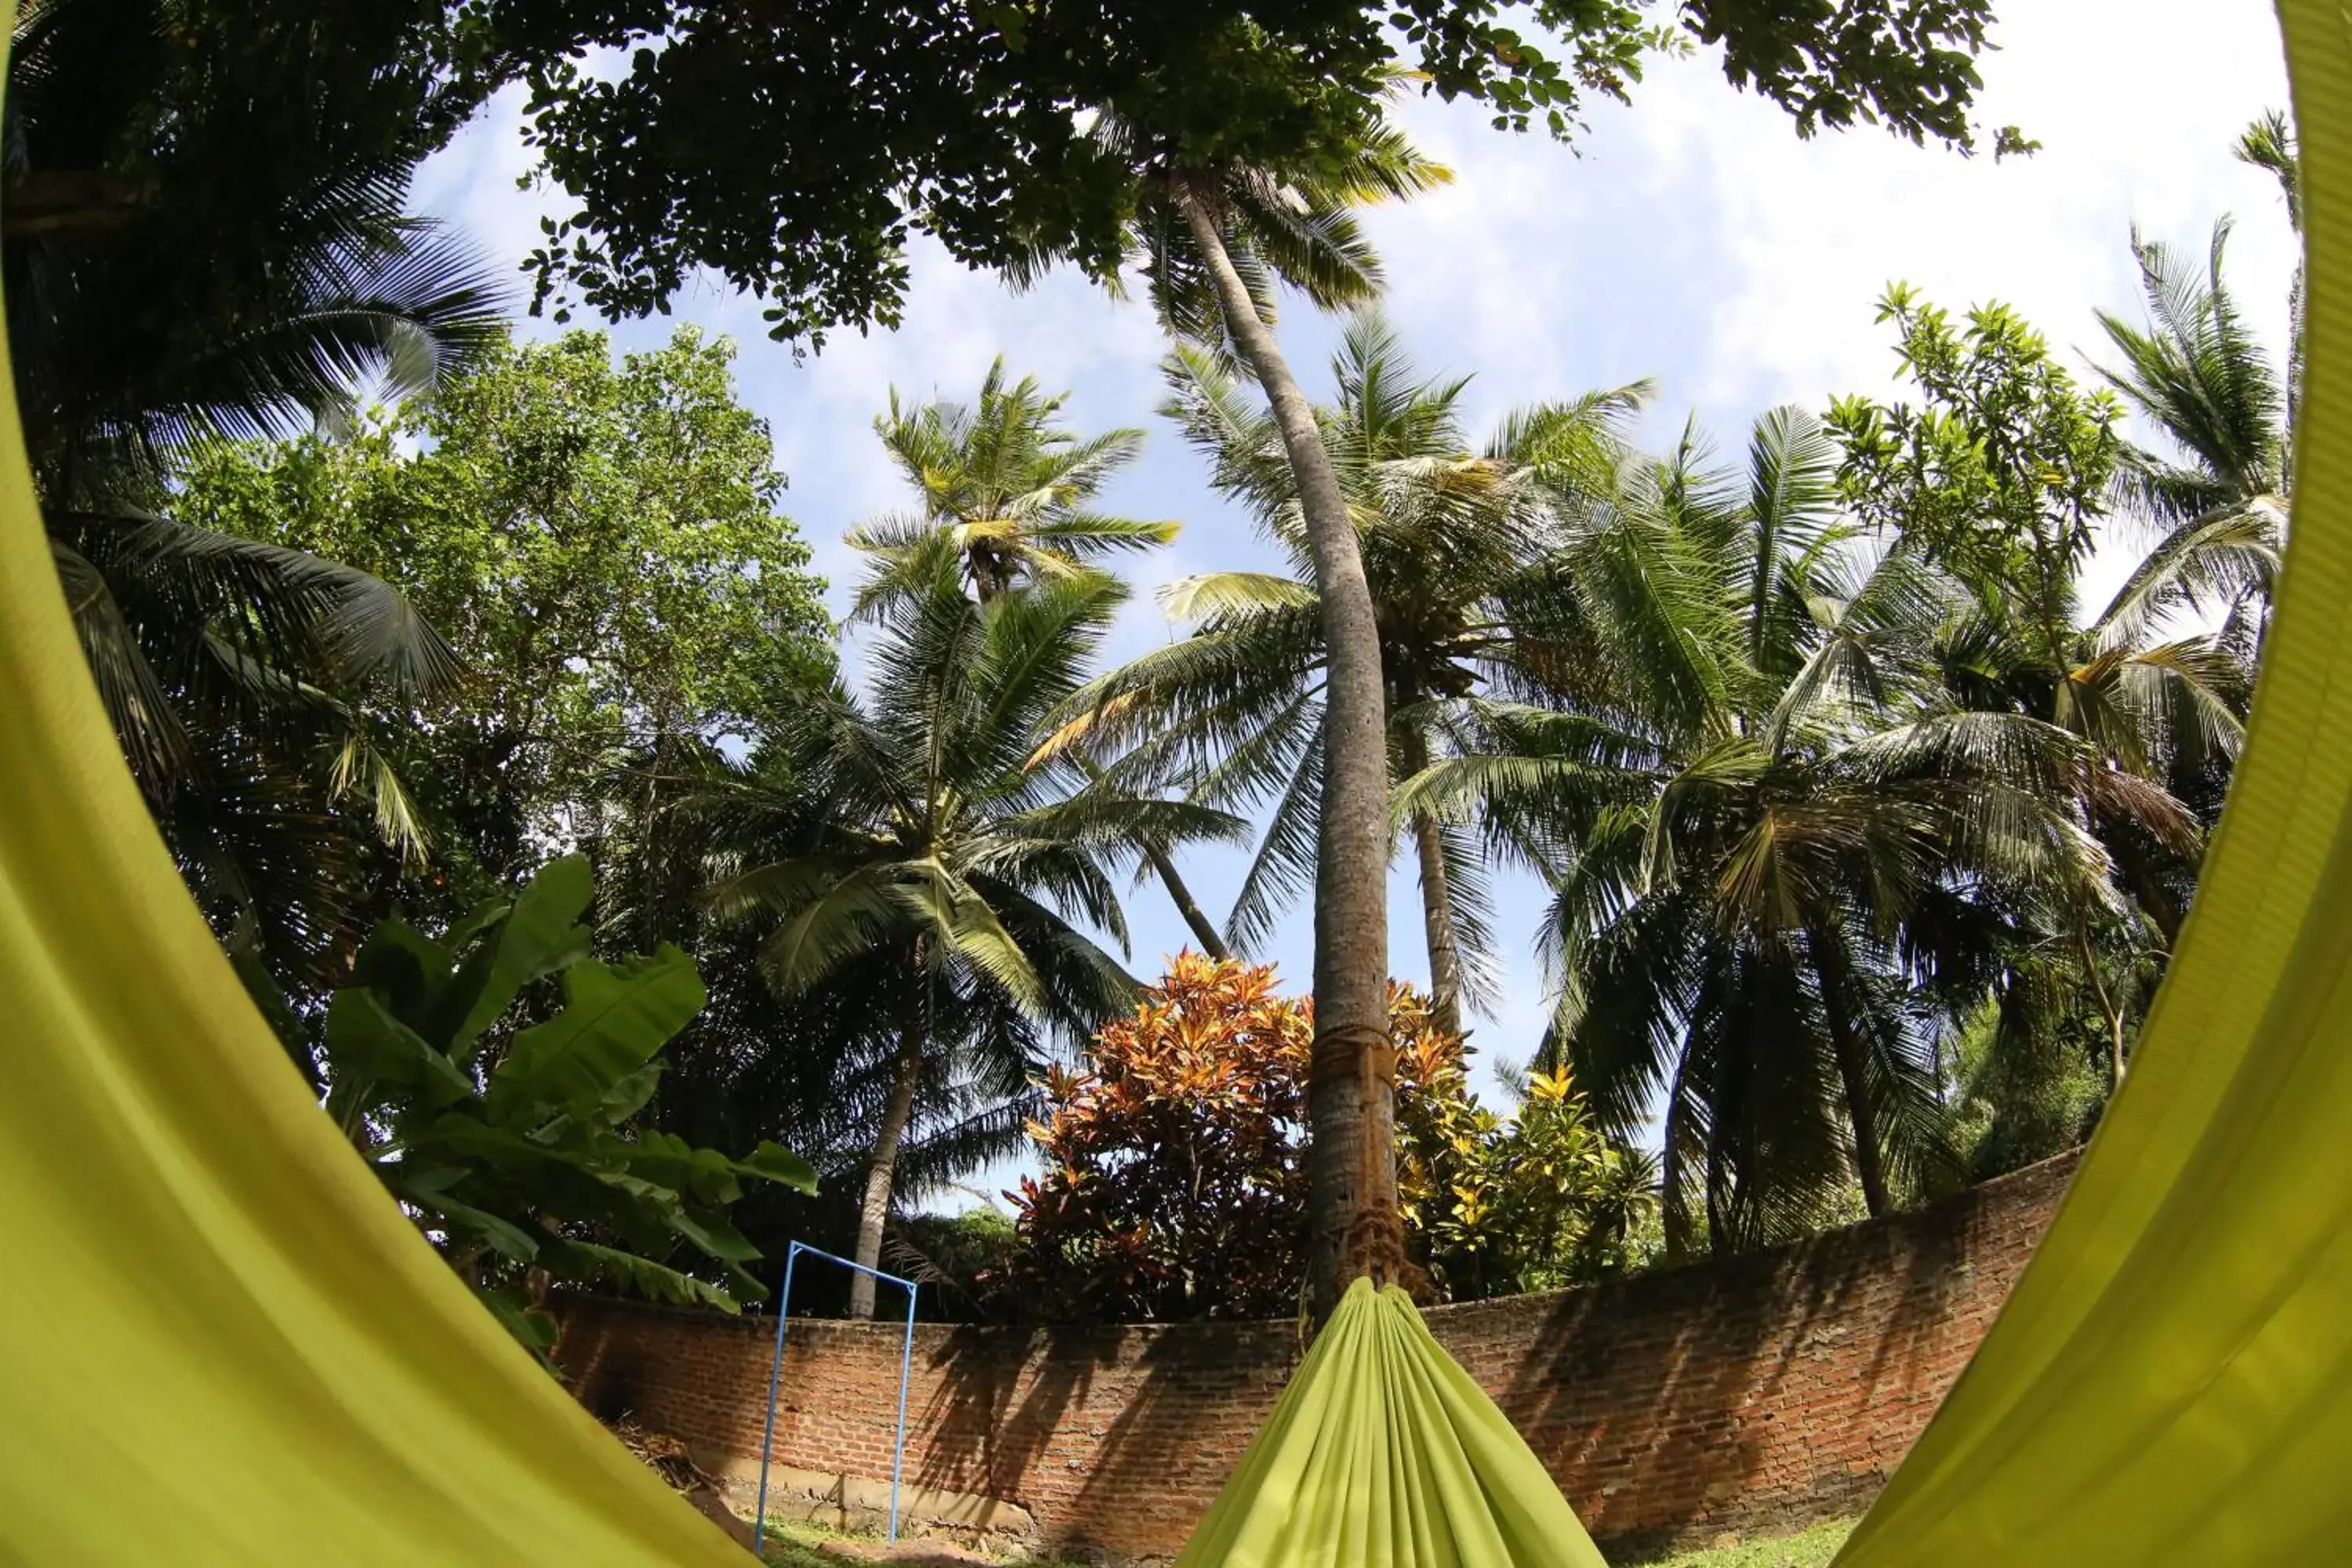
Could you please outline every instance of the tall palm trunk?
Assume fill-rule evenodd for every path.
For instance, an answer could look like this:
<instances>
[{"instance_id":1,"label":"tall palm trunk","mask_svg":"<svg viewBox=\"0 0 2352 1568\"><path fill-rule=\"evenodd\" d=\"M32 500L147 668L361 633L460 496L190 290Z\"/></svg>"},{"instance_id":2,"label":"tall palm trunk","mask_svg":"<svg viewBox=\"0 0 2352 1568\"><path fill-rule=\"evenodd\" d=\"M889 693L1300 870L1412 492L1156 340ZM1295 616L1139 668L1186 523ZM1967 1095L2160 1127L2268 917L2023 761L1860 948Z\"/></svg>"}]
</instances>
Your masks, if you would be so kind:
<instances>
[{"instance_id":1,"label":"tall palm trunk","mask_svg":"<svg viewBox=\"0 0 2352 1568\"><path fill-rule=\"evenodd\" d=\"M1427 808L1415 808L1411 826L1418 857L1425 942L1431 984L1431 1018L1442 1032L1459 1037L1463 1032L1461 1000L1462 982L1459 952L1452 917L1450 887L1439 821ZM1413 777L1430 765L1429 751L1423 735L1407 731L1399 738L1400 763L1406 778Z\"/></svg>"},{"instance_id":2,"label":"tall palm trunk","mask_svg":"<svg viewBox=\"0 0 2352 1568\"><path fill-rule=\"evenodd\" d=\"M896 1160L909 1121L928 1045L920 988L925 982L919 954L909 969L915 989L909 992L894 1065L890 1094L867 1166L854 1260L866 1269L877 1268L891 1202ZM870 1273L854 1273L848 1305L852 1319L872 1321L876 1309L876 1280Z\"/></svg>"},{"instance_id":3,"label":"tall palm trunk","mask_svg":"<svg viewBox=\"0 0 2352 1568\"><path fill-rule=\"evenodd\" d=\"M1854 1032L1848 989L1852 969L1842 935L1822 924L1809 933L1816 970L1822 983L1823 1011L1845 1099L1856 1178L1863 1190L1868 1213L1874 1217L1889 1213L1892 1205L1880 1144L1875 1101L1870 1093L1864 1044Z\"/></svg>"},{"instance_id":4,"label":"tall palm trunk","mask_svg":"<svg viewBox=\"0 0 2352 1568\"><path fill-rule=\"evenodd\" d=\"M1214 186L1178 173L1171 183L1217 294L1226 330L1268 396L1298 489L1319 595L1327 658L1324 784L1318 826L1314 963L1315 1034L1309 1068L1309 1291L1317 1317L1328 1311L1351 1279L1367 1272L1393 1281L1403 1276L1402 1223L1396 1194L1393 1113L1394 1055L1386 1028L1387 766L1382 674L1373 605L1349 510L1313 410L1255 306L1225 246Z\"/></svg>"},{"instance_id":5,"label":"tall palm trunk","mask_svg":"<svg viewBox=\"0 0 2352 1568\"><path fill-rule=\"evenodd\" d=\"M1215 925L1199 905L1166 851L1155 845L1147 845L1144 852L1205 955L1223 963L1232 956Z\"/></svg>"},{"instance_id":6,"label":"tall palm trunk","mask_svg":"<svg viewBox=\"0 0 2352 1568\"><path fill-rule=\"evenodd\" d=\"M1431 984L1431 1019L1444 1034L1459 1037L1464 1031L1461 1002L1462 980L1458 949L1451 915L1448 877L1438 821L1427 809L1413 812L1412 829L1418 857L1425 941Z\"/></svg>"},{"instance_id":7,"label":"tall palm trunk","mask_svg":"<svg viewBox=\"0 0 2352 1568\"><path fill-rule=\"evenodd\" d=\"M1220 932L1192 895L1167 852L1156 845L1146 845L1143 852L1205 954L1223 963L1232 956ZM997 594L1007 590L1003 583L974 569L977 600L984 608ZM1074 751L1072 754L1089 781L1098 781L1105 775L1102 768L1089 758Z\"/></svg>"}]
</instances>

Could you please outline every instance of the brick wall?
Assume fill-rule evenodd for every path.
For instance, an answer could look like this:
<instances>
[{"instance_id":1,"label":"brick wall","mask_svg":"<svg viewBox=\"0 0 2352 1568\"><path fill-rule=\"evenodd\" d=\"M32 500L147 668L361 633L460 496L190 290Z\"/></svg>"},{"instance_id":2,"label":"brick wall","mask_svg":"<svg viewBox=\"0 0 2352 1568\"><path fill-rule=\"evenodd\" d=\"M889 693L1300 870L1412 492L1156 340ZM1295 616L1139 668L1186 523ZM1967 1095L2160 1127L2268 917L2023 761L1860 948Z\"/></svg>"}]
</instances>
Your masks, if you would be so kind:
<instances>
[{"instance_id":1,"label":"brick wall","mask_svg":"<svg viewBox=\"0 0 2352 1568\"><path fill-rule=\"evenodd\" d=\"M1910 1215L1837 1232L1790 1248L1589 1289L1436 1309L1429 1326L1512 1418L1599 1541L1632 1545L1779 1530L1863 1506L1905 1453L1972 1352L2046 1226L2074 1167L2071 1157L2033 1168ZM909 1486L1019 1503L1043 1546L1148 1560L1177 1550L1278 1394L1300 1351L1292 1326L1211 1324L1031 1331L925 1324L915 1331L906 1469ZM690 1439L712 1462L758 1458L773 1323L596 1300L571 1303L559 1355L583 1400L602 1415L632 1409L647 1426ZM791 1329L772 1454L775 1463L834 1476L887 1479L899 1366L899 1330L796 1321Z\"/></svg>"}]
</instances>

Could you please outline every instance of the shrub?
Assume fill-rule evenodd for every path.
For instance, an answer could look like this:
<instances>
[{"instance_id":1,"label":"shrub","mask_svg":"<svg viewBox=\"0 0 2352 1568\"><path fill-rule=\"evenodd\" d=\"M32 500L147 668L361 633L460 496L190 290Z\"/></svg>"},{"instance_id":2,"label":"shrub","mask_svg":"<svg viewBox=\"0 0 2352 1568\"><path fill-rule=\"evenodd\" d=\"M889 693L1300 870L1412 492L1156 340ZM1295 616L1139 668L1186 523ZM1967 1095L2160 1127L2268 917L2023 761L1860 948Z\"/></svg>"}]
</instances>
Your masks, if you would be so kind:
<instances>
[{"instance_id":1,"label":"shrub","mask_svg":"<svg viewBox=\"0 0 2352 1568\"><path fill-rule=\"evenodd\" d=\"M1312 1032L1311 1004L1280 995L1274 969L1183 953L1133 1012L1097 1034L1081 1070L1054 1069L1043 1083L1047 1111L1030 1127L1044 1169L1015 1194L1018 1236L1008 1279L1011 1298L1039 1317L1098 1321L1276 1317L1297 1311L1304 1273L1305 1085ZM1638 1262L1637 1237L1651 1203L1646 1164L1603 1139L1563 1076L1538 1076L1519 1113L1503 1117L1482 1106L1469 1089L1462 1039L1435 1030L1424 1000L1408 986L1391 984L1391 1035L1398 1051L1400 1174L1412 1247L1440 1295L1460 1300L1597 1277Z\"/></svg>"}]
</instances>

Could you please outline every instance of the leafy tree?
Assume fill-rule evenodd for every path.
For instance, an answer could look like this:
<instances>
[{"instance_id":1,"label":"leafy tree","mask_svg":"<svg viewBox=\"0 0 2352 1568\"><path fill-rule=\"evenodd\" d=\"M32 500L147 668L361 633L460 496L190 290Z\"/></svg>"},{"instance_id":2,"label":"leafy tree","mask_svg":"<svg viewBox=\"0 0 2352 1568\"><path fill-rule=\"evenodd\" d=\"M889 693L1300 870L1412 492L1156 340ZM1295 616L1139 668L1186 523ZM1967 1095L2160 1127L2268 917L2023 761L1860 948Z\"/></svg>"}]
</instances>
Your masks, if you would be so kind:
<instances>
[{"instance_id":1,"label":"leafy tree","mask_svg":"<svg viewBox=\"0 0 2352 1568\"><path fill-rule=\"evenodd\" d=\"M2241 162L2272 175L2279 184L2289 221L2299 238L2304 231L2299 140L2285 111L2272 110L2252 123L2242 136L2234 153ZM2299 254L2290 289L2290 332L2284 384L2285 426L2291 434L2295 424L2305 356L2306 263Z\"/></svg>"},{"instance_id":2,"label":"leafy tree","mask_svg":"<svg viewBox=\"0 0 2352 1568\"><path fill-rule=\"evenodd\" d=\"M2109 1077L2121 1082L2135 1015L2185 911L2209 826L2241 743L2251 684L2252 639L2242 622L2210 633L2173 636L2154 613L2220 564L2228 547L2154 552L2102 614L2084 616L2077 590L2123 454L2114 396L2079 392L2038 335L2004 307L1985 307L1957 328L1946 314L1897 289L1884 308L1900 331L1904 362L1926 399L1918 408L1843 399L1831 416L1844 454L1840 483L1862 520L1900 534L1967 588L1971 605L1941 634L1937 663L1943 698L1960 712L2002 716L1982 731L2035 750L2053 733L2081 748L2081 761L2045 780L2044 801L2070 816L2110 863L2105 876L2078 884L2057 937L2074 952L2080 981L2103 1020Z\"/></svg>"},{"instance_id":3,"label":"leafy tree","mask_svg":"<svg viewBox=\"0 0 2352 1568\"><path fill-rule=\"evenodd\" d=\"M1654 1114L1662 1119L1664 1241L1671 1251L1759 1246L1816 1227L1858 1181L1871 1213L1885 1213L1904 1189L1937 1185L1953 1171L1935 1059L1937 1016L1974 1004L1994 973L2000 937L2044 889L2081 879L2081 845L2031 785L2081 761L2071 736L2003 735L1996 745L1938 701L1932 673L1936 639L1963 596L1908 540L1866 552L1839 517L1838 450L1817 420L1786 408L1758 422L1743 472L1712 472L1692 442L1667 458L1632 463L1569 551L1599 626L1623 626L1630 647L1679 650L1612 698L1605 687L1564 708L1486 700L1473 710L1485 738L1405 786L1404 800L1454 820L1482 819L1494 846L1544 873L1555 890L1543 934L1559 995L1549 1057L1570 1065L1603 1129L1631 1141Z\"/></svg>"},{"instance_id":4,"label":"leafy tree","mask_svg":"<svg viewBox=\"0 0 2352 1568\"><path fill-rule=\"evenodd\" d=\"M1338 0L1044 3L1011 8L982 0L759 10L695 0L493 0L479 47L530 62L532 130L548 177L579 203L533 258L543 300L577 300L612 317L662 309L698 268L764 300L777 336L816 339L828 325L896 325L908 278L902 251L913 230L930 232L965 263L1000 268L1050 256L1108 279L1122 268L1141 167L1304 169L1360 140L1402 45L1433 92L1491 103L1497 124L1573 134L1586 97L1625 99L1650 52L1692 42L1721 47L1727 79L1789 108L1802 134L1873 119L1902 135L1967 144L1988 0L1832 0L1794 9L1763 0L1689 0L1661 27L1637 5L1543 0L1509 16L1488 0ZM1136 127L1150 153L1140 163L1090 134L1089 113L1107 110ZM574 63L585 44L635 52L617 77Z\"/></svg>"},{"instance_id":5,"label":"leafy tree","mask_svg":"<svg viewBox=\"0 0 2352 1568\"><path fill-rule=\"evenodd\" d=\"M275 91L257 100L222 91L223 49L270 55L274 43L216 31L215 12L142 0L45 0L17 9L9 63L7 212L1 236L13 371L56 565L126 756L184 877L242 966L315 986L336 971L367 926L349 890L379 835L396 856L416 850L418 828L405 784L372 745L362 713L370 704L425 700L456 673L448 647L383 580L311 553L220 535L182 514L163 470L194 445L343 416L371 380L395 395L424 390L476 359L499 326L499 297L470 250L403 212L403 156L342 118L364 106ZM345 13L320 33L356 37L370 24ZM341 802L362 798L375 825L352 821ZM268 120L283 144L254 139L256 120Z\"/></svg>"},{"instance_id":6,"label":"leafy tree","mask_svg":"<svg viewBox=\"0 0 2352 1568\"><path fill-rule=\"evenodd\" d=\"M1528 1074L1517 1112L1506 1118L1481 1104L1468 1086L1461 1039L1414 1019L1421 999L1407 993L1398 997L1393 1031L1400 1042L1400 1084L1411 1086L1399 1099L1400 1185L1418 1255L1444 1299L1465 1300L1559 1288L1635 1272L1651 1262L1656 1172L1648 1157L1611 1139L1601 1131L1562 1066Z\"/></svg>"},{"instance_id":7,"label":"leafy tree","mask_svg":"<svg viewBox=\"0 0 2352 1568\"><path fill-rule=\"evenodd\" d=\"M877 567L862 588L856 615L868 615L884 599L920 589L938 567L932 556L942 550L955 559L982 605L1021 584L1073 576L1110 553L1150 548L1173 541L1178 524L1108 516L1087 507L1106 479L1140 453L1144 437L1139 430L1118 430L1084 439L1054 421L1067 395L1046 396L1032 377L1006 388L1001 359L992 365L975 405L935 402L904 411L894 389L889 413L877 420L877 430L898 467L922 498L921 516L889 516L852 531L848 542L877 556ZM1223 943L1179 872L1166 845L1143 840L1138 850L1162 882L1198 941L1221 954ZM1084 738L1075 733L1060 738L1056 753L1093 776L1099 773Z\"/></svg>"},{"instance_id":8,"label":"leafy tree","mask_svg":"<svg viewBox=\"0 0 2352 1568\"><path fill-rule=\"evenodd\" d=\"M548 344L509 345L423 405L368 424L352 437L205 450L184 466L182 511L220 531L346 560L396 585L409 605L447 634L470 674L452 701L376 704L368 713L383 752L409 757L423 815L439 826L441 870L459 886L494 879L542 842L595 846L625 817L641 826L693 788L718 742L748 736L831 671L830 638L805 545L784 514L768 429L736 397L729 343L682 327L665 348L614 357L602 333L574 332ZM645 937L682 935L657 921Z\"/></svg>"},{"instance_id":9,"label":"leafy tree","mask_svg":"<svg viewBox=\"0 0 2352 1568\"><path fill-rule=\"evenodd\" d=\"M2152 321L2143 330L2103 310L2098 319L2111 345L2123 356L2123 369L2100 371L2104 379L2186 459L2179 463L2130 446L2121 454L2120 480L2129 506L2165 531L2101 618L2103 623L2138 628L2161 622L2176 609L2246 616L2263 625L2284 546L2292 472L2288 399L2281 377L2244 322L2222 277L2229 224L2216 225L2201 275L2167 247L2134 236L2133 247Z\"/></svg>"},{"instance_id":10,"label":"leafy tree","mask_svg":"<svg viewBox=\"0 0 2352 1568\"><path fill-rule=\"evenodd\" d=\"M1423 379L1377 317L1352 321L1333 365L1339 400L1318 416L1354 523L1380 632L1388 750L1392 774L1410 778L1450 748L1465 700L1481 689L1553 690L1567 652L1569 579L1555 568L1563 500L1587 492L1614 467L1623 421L1645 389L1623 388L1515 416L1481 451L1464 432L1456 409L1467 379ZM1315 876L1317 801L1322 774L1325 658L1318 603L1293 477L1274 423L1208 353L1181 350L1169 363L1175 395L1166 410L1211 460L1215 486L1242 502L1294 559L1293 575L1222 573L1188 579L1167 591L1166 606L1200 623L1192 637L1103 677L1095 694L1119 705L1122 724L1153 736L1126 767L1169 767L1218 805L1274 807L1227 929L1244 948L1265 940L1285 903ZM1482 857L1473 836L1423 811L1409 822L1419 861L1434 1018L1440 1033L1460 1034L1465 989L1475 994L1493 958Z\"/></svg>"},{"instance_id":11,"label":"leafy tree","mask_svg":"<svg viewBox=\"0 0 2352 1568\"><path fill-rule=\"evenodd\" d=\"M1045 1316L1114 1321L1281 1317L1297 1312L1304 1273L1304 1081L1312 1028L1309 1008L1279 994L1274 970L1185 952L1129 1016L1108 1023L1090 1043L1082 1069L1054 1068L1045 1078L1045 1106L1033 1130L1044 1173L1023 1178L1017 1202L1021 1237L1012 1290Z\"/></svg>"},{"instance_id":12,"label":"leafy tree","mask_svg":"<svg viewBox=\"0 0 2352 1568\"><path fill-rule=\"evenodd\" d=\"M1311 1003L1280 995L1273 969L1186 952L1131 1014L1098 1032L1080 1069L1053 1068L1045 1082L1046 1108L1032 1129L1045 1169L1017 1194L1019 1236L1006 1295L1042 1315L1101 1321L1290 1316L1299 1308L1306 1269L1305 1081L1313 1031ZM1480 1108L1467 1088L1461 1039L1436 1031L1425 1001L1406 987L1391 986L1391 1018L1400 1067L1400 1124L1414 1246L1437 1287L1456 1300L1595 1278L1628 1264L1627 1238L1646 1202L1646 1170L1601 1139L1560 1077L1540 1078L1522 1114L1507 1121Z\"/></svg>"},{"instance_id":13,"label":"leafy tree","mask_svg":"<svg viewBox=\"0 0 2352 1568\"><path fill-rule=\"evenodd\" d=\"M1073 921L1082 921L1124 942L1125 925L1102 859L1147 839L1168 844L1236 831L1234 819L1183 803L1140 800L1091 784L1070 791L1071 768L1036 752L1040 721L1078 686L1125 590L1097 573L1041 582L980 605L964 594L957 563L936 556L929 584L883 601L866 696L838 687L786 715L734 788L706 805L722 819L711 906L724 919L760 921L769 932L760 956L771 982L786 994L804 993L866 957L884 954L898 978L886 992L898 1037L863 1185L856 1261L878 1261L898 1152L927 1070L955 1037L934 1027L943 1005L982 1014L962 1038L986 1054L975 1075L1009 1094L1034 1068L1034 1026L1079 1037L1124 1003L1132 982ZM874 1300L870 1280L852 1291L853 1311L870 1317Z\"/></svg>"},{"instance_id":14,"label":"leafy tree","mask_svg":"<svg viewBox=\"0 0 2352 1568\"><path fill-rule=\"evenodd\" d=\"M685 939L710 993L709 1004L667 1048L668 1066L645 1113L651 1124L697 1143L733 1149L772 1139L803 1156L818 1173L822 1185L814 1197L778 1186L751 1192L730 1213L735 1225L772 1261L796 1238L848 1256L856 1245L867 1166L895 1083L900 1023L912 1010L921 1016L930 1042L892 1173L893 1212L883 1249L884 1268L902 1243L923 1247L929 1229L918 1206L954 1190L983 1165L1020 1155L1036 1098L1027 1076L1052 1047L1018 1011L985 987L908 977L896 955L883 951L846 963L831 979L806 991L781 995L760 971L757 952L766 933L755 928L704 927ZM802 1305L837 1308L847 1302L847 1279L805 1276L795 1289L817 1293ZM951 1277L924 1307L967 1313L986 1308L984 1289L967 1300Z\"/></svg>"},{"instance_id":15,"label":"leafy tree","mask_svg":"<svg viewBox=\"0 0 2352 1568\"><path fill-rule=\"evenodd\" d=\"M667 944L651 957L604 963L588 956L590 932L580 921L593 896L588 862L576 857L551 862L511 899L485 904L435 940L394 918L380 926L327 1009L325 1109L459 1274L523 1342L543 1354L552 1344L555 1322L542 1309L551 1283L604 1284L673 1301L735 1310L736 1296L766 1294L746 1268L759 1255L725 1217L749 1180L814 1190L814 1175L802 1160L769 1141L737 1159L638 1122L662 1073L662 1047L701 1009L706 996L690 959ZM556 982L562 1004L534 1008L528 998Z\"/></svg>"},{"instance_id":16,"label":"leafy tree","mask_svg":"<svg viewBox=\"0 0 2352 1568\"><path fill-rule=\"evenodd\" d=\"M885 566L862 591L861 605L893 589L900 580L888 566L911 565L920 582L919 553L940 537L957 554L976 595L984 603L1021 582L1068 575L1113 552L1150 548L1174 540L1177 523L1110 517L1090 507L1105 482L1141 454L1144 432L1124 428L1085 438L1055 421L1068 395L1047 395L1033 376L1007 386L1002 357L993 362L973 405L935 401L906 408L894 388L887 414L876 419L876 429L896 467L920 498L920 513L888 515L859 526L847 538L854 547L873 552Z\"/></svg>"},{"instance_id":17,"label":"leafy tree","mask_svg":"<svg viewBox=\"0 0 2352 1568\"><path fill-rule=\"evenodd\" d=\"M352 412L360 388L381 374L396 393L425 389L479 353L499 330L502 301L478 254L402 208L416 152L346 118L377 114L369 98L383 88L323 51L345 43L398 52L409 41L352 13L294 36L239 37L221 8L161 0L37 0L16 13L6 111L11 156L5 249L11 353L29 451L47 505L79 510L160 499L154 487L167 454L213 432L248 437ZM336 90L291 93L239 73L273 63Z\"/></svg>"},{"instance_id":18,"label":"leafy tree","mask_svg":"<svg viewBox=\"0 0 2352 1568\"><path fill-rule=\"evenodd\" d=\"M2027 955L2014 962L2014 973L2002 994L1990 997L1948 1035L1943 1052L1954 1143L1970 1181L1989 1180L2080 1145L2093 1131L2108 1095L2107 1079L2097 1060L2103 1051L2096 1026L2079 1005L2079 981L2067 963Z\"/></svg>"},{"instance_id":19,"label":"leafy tree","mask_svg":"<svg viewBox=\"0 0 2352 1568\"><path fill-rule=\"evenodd\" d=\"M1199 162L1276 163L1314 149L1375 92L1401 39L1437 92L1492 102L1499 122L1571 132L1583 94L1624 97L1646 53L1672 37L1634 6L1549 0L1527 9L1537 33L1524 36L1487 0L1057 0L1010 8L991 0L863 0L814 11L688 0L350 0L325 15L307 0L44 0L27 18L77 9L121 47L88 108L139 101L156 144L205 164L225 223L205 237L212 254L278 191L364 157L412 168L504 82L526 79L546 175L581 203L537 258L544 292L573 290L605 315L645 315L666 305L699 268L768 300L779 334L802 337L835 324L894 324L907 277L902 252L913 226L939 235L962 260L994 267L1043 247L1108 274L1118 267L1133 172L1099 155L1079 111L1116 105ZM1796 11L1761 0L1687 0L1671 34L1723 47L1727 77L1791 108L1802 131L1875 118L1904 135L1964 142L1990 8L1985 0L1831 0ZM93 230L144 210L143 164L120 148L11 190L10 223ZM628 60L619 76L583 65L590 50Z\"/></svg>"},{"instance_id":20,"label":"leafy tree","mask_svg":"<svg viewBox=\"0 0 2352 1568\"><path fill-rule=\"evenodd\" d=\"M908 1216L885 1253L888 1268L918 1284L918 1314L932 1321L989 1321L1004 1316L1019 1305L1005 1297L1005 1284L1019 1240L1015 1220L1000 1209L985 1203L951 1215L930 1214Z\"/></svg>"}]
</instances>

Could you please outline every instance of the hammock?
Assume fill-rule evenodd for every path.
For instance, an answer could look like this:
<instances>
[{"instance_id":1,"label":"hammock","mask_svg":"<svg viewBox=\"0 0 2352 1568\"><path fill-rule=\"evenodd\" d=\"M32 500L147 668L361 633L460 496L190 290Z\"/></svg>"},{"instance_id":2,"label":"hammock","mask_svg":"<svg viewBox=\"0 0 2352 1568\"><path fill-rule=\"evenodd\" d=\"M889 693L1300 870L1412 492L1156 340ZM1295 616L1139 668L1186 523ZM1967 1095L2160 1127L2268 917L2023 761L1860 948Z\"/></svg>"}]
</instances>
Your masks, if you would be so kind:
<instances>
[{"instance_id":1,"label":"hammock","mask_svg":"<svg viewBox=\"0 0 2352 1568\"><path fill-rule=\"evenodd\" d=\"M317 1110L188 900L117 752L47 559L6 375L0 383L0 1563L646 1565L740 1564L740 1551L614 1443L481 1310ZM2331 0L2282 0L2305 161L2309 335L2293 547L2247 750L2188 932L2121 1093L2040 1254L1961 1382L1840 1560L1853 1566L2352 1563L2352 645L2339 628L2352 575L2352 36ZM1181 1561L1192 1564L1590 1564L1599 1561L1538 1462L1401 1300L1358 1288L1334 1319Z\"/></svg>"}]
</instances>

